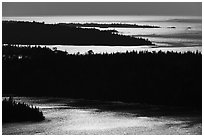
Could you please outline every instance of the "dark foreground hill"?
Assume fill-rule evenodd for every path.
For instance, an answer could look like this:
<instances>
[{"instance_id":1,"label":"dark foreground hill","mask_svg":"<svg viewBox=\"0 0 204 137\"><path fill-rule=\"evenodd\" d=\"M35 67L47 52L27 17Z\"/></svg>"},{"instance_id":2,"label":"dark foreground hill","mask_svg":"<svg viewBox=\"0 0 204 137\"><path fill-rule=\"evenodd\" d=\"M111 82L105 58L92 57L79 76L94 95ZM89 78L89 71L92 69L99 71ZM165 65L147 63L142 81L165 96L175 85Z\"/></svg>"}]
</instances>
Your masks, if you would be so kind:
<instances>
[{"instance_id":1,"label":"dark foreground hill","mask_svg":"<svg viewBox=\"0 0 204 137\"><path fill-rule=\"evenodd\" d=\"M202 103L202 54L189 52L183 53L165 52L132 52L108 54L95 54L90 51L85 55L70 55L65 52L55 50L55 52L47 48L31 47L3 46L2 76L3 90L3 94L10 94L30 96L60 96L72 98L81 98L99 100L111 100L129 102L135 102L173 106L179 106L192 107L201 109Z\"/></svg>"},{"instance_id":2,"label":"dark foreground hill","mask_svg":"<svg viewBox=\"0 0 204 137\"><path fill-rule=\"evenodd\" d=\"M5 98L2 102L2 122L5 123L10 122L14 122L31 121L41 121L45 119L42 112L36 107L30 106L27 104L18 102L14 102L16 101L11 97L8 99Z\"/></svg>"},{"instance_id":3,"label":"dark foreground hill","mask_svg":"<svg viewBox=\"0 0 204 137\"><path fill-rule=\"evenodd\" d=\"M3 21L2 26L2 38L3 44L18 44L43 45L98 45L119 46L128 46L149 45L154 45L149 41L145 39L140 38L136 38L129 36L122 35L118 34L113 31L101 31L96 29L92 29L78 28L77 26L73 27L74 26L70 27L69 25L57 24L48 24L33 22L25 22L7 21Z\"/></svg>"}]
</instances>

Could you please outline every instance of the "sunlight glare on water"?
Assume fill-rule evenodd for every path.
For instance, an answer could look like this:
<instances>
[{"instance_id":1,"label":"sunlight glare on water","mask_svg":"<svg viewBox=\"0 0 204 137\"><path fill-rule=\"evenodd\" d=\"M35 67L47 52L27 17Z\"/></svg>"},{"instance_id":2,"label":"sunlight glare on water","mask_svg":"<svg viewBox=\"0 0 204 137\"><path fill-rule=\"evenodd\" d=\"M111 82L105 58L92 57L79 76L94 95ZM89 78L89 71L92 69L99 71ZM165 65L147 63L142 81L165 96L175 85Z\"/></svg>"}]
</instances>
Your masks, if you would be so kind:
<instances>
[{"instance_id":1,"label":"sunlight glare on water","mask_svg":"<svg viewBox=\"0 0 204 137\"><path fill-rule=\"evenodd\" d=\"M182 120L177 117L149 117L137 116L127 112L123 112L103 111L97 111L97 109L85 108L87 109L77 108L73 108L68 105L64 106L71 100L69 99L64 99L60 98L57 100L50 102L51 98L31 98L16 97L15 99L31 104L38 106L48 106L41 108L47 120L40 122L35 123L29 122L19 123L3 124L3 134L27 134L25 135L34 134L47 134L51 135L76 134L80 135L93 134L91 135L98 134L102 135L115 134L150 134L164 134L162 135L171 134L201 134L201 124L195 124L194 126L188 127L187 121L192 118L184 117L187 120Z\"/></svg>"}]
</instances>

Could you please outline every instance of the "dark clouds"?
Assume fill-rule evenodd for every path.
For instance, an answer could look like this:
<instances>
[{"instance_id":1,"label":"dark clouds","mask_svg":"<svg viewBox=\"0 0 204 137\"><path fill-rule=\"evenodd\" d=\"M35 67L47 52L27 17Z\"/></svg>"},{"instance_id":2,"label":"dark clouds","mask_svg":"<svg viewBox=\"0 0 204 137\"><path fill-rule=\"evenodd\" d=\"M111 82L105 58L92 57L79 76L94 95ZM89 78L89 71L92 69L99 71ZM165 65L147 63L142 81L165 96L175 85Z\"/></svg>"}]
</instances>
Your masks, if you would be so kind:
<instances>
[{"instance_id":1,"label":"dark clouds","mask_svg":"<svg viewBox=\"0 0 204 137\"><path fill-rule=\"evenodd\" d=\"M184 15L201 16L202 12L202 3L200 2L173 2L169 3L165 2L114 2L61 2L3 2L2 5L2 15L5 16L41 16L64 15Z\"/></svg>"}]
</instances>

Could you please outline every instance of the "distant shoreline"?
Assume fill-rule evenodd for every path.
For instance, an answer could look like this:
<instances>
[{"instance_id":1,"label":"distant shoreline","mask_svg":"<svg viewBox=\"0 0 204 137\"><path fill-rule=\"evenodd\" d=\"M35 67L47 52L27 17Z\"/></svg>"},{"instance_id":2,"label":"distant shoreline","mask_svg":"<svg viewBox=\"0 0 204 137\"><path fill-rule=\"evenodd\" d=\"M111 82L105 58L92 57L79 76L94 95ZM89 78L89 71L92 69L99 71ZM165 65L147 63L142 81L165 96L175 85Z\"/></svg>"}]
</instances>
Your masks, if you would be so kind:
<instances>
[{"instance_id":1,"label":"distant shoreline","mask_svg":"<svg viewBox=\"0 0 204 137\"><path fill-rule=\"evenodd\" d=\"M107 28L161 28L160 26L146 25L128 24L130 23L60 23L58 24L72 27L92 27Z\"/></svg>"}]
</instances>

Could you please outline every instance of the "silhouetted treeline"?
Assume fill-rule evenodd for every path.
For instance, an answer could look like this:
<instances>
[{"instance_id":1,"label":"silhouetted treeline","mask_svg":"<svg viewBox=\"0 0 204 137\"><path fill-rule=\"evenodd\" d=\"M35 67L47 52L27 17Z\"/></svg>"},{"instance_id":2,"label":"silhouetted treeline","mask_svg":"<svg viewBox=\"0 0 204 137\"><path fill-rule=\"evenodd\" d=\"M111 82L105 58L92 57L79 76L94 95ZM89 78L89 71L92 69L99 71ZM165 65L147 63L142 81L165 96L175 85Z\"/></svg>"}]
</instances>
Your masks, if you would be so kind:
<instances>
[{"instance_id":1,"label":"silhouetted treeline","mask_svg":"<svg viewBox=\"0 0 204 137\"><path fill-rule=\"evenodd\" d=\"M80 98L100 100L112 100L128 102L138 102L143 103L176 106L184 106L197 108L201 109L202 101L202 54L197 52L196 53L188 52L184 53L166 52L132 52L108 54L95 54L91 51L84 55L79 54L71 55L65 52L56 50L53 51L47 48L32 47L3 46L2 76L3 90L3 94L12 94L30 96L60 96L72 98Z\"/></svg>"},{"instance_id":2,"label":"silhouetted treeline","mask_svg":"<svg viewBox=\"0 0 204 137\"><path fill-rule=\"evenodd\" d=\"M37 107L29 106L28 104L17 102L14 101L12 97L8 97L10 98L8 99L5 98L2 102L2 121L3 123L8 122L14 122L31 121L41 121L45 119L42 112Z\"/></svg>"},{"instance_id":3,"label":"silhouetted treeline","mask_svg":"<svg viewBox=\"0 0 204 137\"><path fill-rule=\"evenodd\" d=\"M7 21L3 21L2 26L2 38L3 44L19 44L40 45L99 45L120 46L120 45L127 46L148 45L154 45L149 40L140 38L136 38L131 36L127 36L118 34L112 31L101 31L97 29L89 29L74 27L72 27L60 24L47 24L35 22L25 22Z\"/></svg>"},{"instance_id":4,"label":"silhouetted treeline","mask_svg":"<svg viewBox=\"0 0 204 137\"><path fill-rule=\"evenodd\" d=\"M132 24L116 23L107 24L106 22L106 24L92 23L60 23L60 24L72 27L92 27L107 28L111 27L114 28L161 28L158 26L142 25Z\"/></svg>"}]
</instances>

